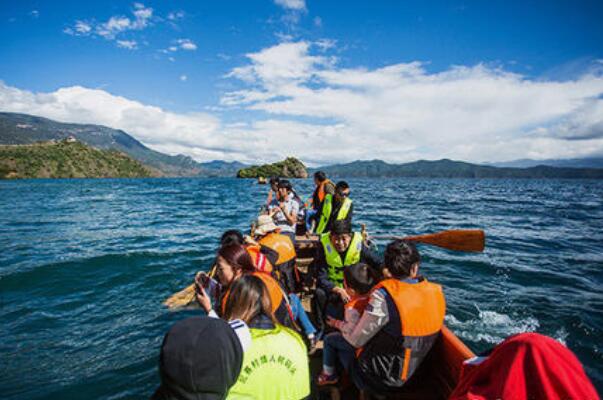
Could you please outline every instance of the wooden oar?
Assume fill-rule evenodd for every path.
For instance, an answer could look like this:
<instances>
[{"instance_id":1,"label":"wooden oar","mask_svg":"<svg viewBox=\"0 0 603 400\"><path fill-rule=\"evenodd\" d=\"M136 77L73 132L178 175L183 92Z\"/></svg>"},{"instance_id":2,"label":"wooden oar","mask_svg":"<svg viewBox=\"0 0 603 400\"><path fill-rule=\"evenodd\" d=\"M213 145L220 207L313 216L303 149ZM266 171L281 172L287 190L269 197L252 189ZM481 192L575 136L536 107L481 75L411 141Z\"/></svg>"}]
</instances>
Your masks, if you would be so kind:
<instances>
[{"instance_id":1,"label":"wooden oar","mask_svg":"<svg viewBox=\"0 0 603 400\"><path fill-rule=\"evenodd\" d=\"M402 239L436 246L451 250L469 252L482 252L485 247L485 234L483 230L448 230L430 234L403 237L380 235L371 236L373 238L395 240Z\"/></svg>"},{"instance_id":2,"label":"wooden oar","mask_svg":"<svg viewBox=\"0 0 603 400\"><path fill-rule=\"evenodd\" d=\"M188 305L196 300L195 293L195 282L180 291L175 293L165 300L163 304L170 309L175 309L187 306ZM211 279L215 275L216 265L214 264L208 275Z\"/></svg>"}]
</instances>

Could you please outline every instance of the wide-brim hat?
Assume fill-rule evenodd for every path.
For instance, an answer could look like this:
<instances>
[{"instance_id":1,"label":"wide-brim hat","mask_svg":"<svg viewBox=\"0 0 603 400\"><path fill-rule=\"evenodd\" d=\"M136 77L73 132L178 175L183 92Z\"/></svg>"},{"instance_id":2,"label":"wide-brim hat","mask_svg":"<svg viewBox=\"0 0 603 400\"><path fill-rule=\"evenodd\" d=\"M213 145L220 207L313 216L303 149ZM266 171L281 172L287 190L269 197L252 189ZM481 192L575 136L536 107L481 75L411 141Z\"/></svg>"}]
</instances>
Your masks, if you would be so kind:
<instances>
[{"instance_id":1,"label":"wide-brim hat","mask_svg":"<svg viewBox=\"0 0 603 400\"><path fill-rule=\"evenodd\" d=\"M260 215L256 223L256 228L254 233L261 236L271 232L279 229L273 220L271 216L267 215Z\"/></svg>"}]
</instances>

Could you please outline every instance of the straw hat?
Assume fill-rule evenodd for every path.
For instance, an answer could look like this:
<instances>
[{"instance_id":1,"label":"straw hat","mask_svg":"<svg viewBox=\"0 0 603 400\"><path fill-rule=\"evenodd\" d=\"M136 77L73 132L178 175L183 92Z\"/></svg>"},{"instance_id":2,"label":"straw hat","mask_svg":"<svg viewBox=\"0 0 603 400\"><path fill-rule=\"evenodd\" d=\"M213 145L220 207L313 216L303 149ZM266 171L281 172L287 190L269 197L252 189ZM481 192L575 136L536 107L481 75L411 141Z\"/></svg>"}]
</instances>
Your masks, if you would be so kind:
<instances>
[{"instance_id":1,"label":"straw hat","mask_svg":"<svg viewBox=\"0 0 603 400\"><path fill-rule=\"evenodd\" d=\"M260 215L257 220L255 234L262 236L268 233L279 229L274 223L272 217L268 215Z\"/></svg>"}]
</instances>

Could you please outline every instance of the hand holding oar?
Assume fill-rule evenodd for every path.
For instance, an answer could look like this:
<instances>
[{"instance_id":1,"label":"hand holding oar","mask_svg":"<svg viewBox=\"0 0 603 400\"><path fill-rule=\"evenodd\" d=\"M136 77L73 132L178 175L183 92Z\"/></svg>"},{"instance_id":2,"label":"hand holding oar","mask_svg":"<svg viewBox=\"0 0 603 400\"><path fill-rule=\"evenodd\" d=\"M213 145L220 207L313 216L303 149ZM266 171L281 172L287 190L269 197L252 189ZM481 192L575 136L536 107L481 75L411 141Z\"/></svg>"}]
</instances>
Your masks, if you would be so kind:
<instances>
[{"instance_id":1,"label":"hand holding oar","mask_svg":"<svg viewBox=\"0 0 603 400\"><path fill-rule=\"evenodd\" d=\"M373 238L395 240L407 240L436 246L451 250L470 252L482 252L485 247L485 234L483 230L448 230L430 234L403 237L380 235L373 236Z\"/></svg>"}]
</instances>

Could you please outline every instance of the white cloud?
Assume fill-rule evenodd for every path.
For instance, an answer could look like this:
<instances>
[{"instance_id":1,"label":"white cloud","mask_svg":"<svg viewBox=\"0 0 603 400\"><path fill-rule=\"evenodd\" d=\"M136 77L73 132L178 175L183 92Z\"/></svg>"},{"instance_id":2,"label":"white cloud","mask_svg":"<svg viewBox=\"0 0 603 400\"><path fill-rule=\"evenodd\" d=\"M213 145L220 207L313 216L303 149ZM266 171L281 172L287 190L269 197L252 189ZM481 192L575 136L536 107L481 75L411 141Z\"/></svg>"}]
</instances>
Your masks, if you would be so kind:
<instances>
[{"instance_id":1,"label":"white cloud","mask_svg":"<svg viewBox=\"0 0 603 400\"><path fill-rule=\"evenodd\" d=\"M337 41L332 39L328 39L324 38L326 39L321 39L317 40L314 44L323 52L335 47L337 43Z\"/></svg>"},{"instance_id":2,"label":"white cloud","mask_svg":"<svg viewBox=\"0 0 603 400\"><path fill-rule=\"evenodd\" d=\"M247 62L231 70L228 76L239 86L221 97L220 107L209 104L203 113L176 113L105 92L76 86L62 88L52 93L34 93L0 84L0 110L33 114L67 122L94 123L122 129L156 150L174 154L182 153L201 161L214 159L237 160L253 163L273 161L294 155L313 165L379 158L391 162L446 158L474 161L502 161L524 158L538 159L579 157L603 153L603 75L596 71L570 81L536 80L482 65L468 67L458 66L437 72L429 72L421 62L398 63L378 68L343 68L327 53L334 47L308 42L287 42L247 55ZM231 116L237 108L243 108L247 117L223 122L213 112Z\"/></svg>"},{"instance_id":3,"label":"white cloud","mask_svg":"<svg viewBox=\"0 0 603 400\"><path fill-rule=\"evenodd\" d=\"M67 27L62 32L76 36L90 36L90 35L102 37L108 40L116 40L117 47L126 47L122 44L129 41L122 40L118 40L119 35L127 31L133 31L142 30L148 27L153 16L153 9L140 3L134 3L131 17L120 15L111 16L106 22L97 22L93 20L85 21L81 20L77 20L73 27Z\"/></svg>"},{"instance_id":4,"label":"white cloud","mask_svg":"<svg viewBox=\"0 0 603 400\"><path fill-rule=\"evenodd\" d=\"M118 47L127 49L132 50L136 49L137 47L137 42L134 40L117 40L116 42Z\"/></svg>"},{"instance_id":5,"label":"white cloud","mask_svg":"<svg viewBox=\"0 0 603 400\"><path fill-rule=\"evenodd\" d=\"M62 88L52 93L35 93L8 86L0 81L0 110L5 111L33 114L65 122L98 124L124 130L154 149L191 155L203 160L219 158L239 158L236 149L242 147L236 145L242 138L229 139L220 134L220 121L212 115L200 112L181 114L171 112L119 96L113 95L103 90L86 88L78 86Z\"/></svg>"},{"instance_id":6,"label":"white cloud","mask_svg":"<svg viewBox=\"0 0 603 400\"><path fill-rule=\"evenodd\" d=\"M34 9L30 12L30 16L33 18L38 18L40 14L39 11Z\"/></svg>"},{"instance_id":7,"label":"white cloud","mask_svg":"<svg viewBox=\"0 0 603 400\"><path fill-rule=\"evenodd\" d=\"M186 82L188 78L186 74L185 76L184 74L180 76L179 79L184 82L185 80Z\"/></svg>"},{"instance_id":8,"label":"white cloud","mask_svg":"<svg viewBox=\"0 0 603 400\"><path fill-rule=\"evenodd\" d=\"M197 45L194 42L189 39L178 39L176 42L178 43L179 47L183 50L193 51L197 49Z\"/></svg>"},{"instance_id":9,"label":"white cloud","mask_svg":"<svg viewBox=\"0 0 603 400\"><path fill-rule=\"evenodd\" d=\"M436 73L428 73L421 62L395 64L376 69L337 67L335 59L313 54L312 50L333 47L327 42L318 43L298 42L281 44L247 55L250 63L233 69L227 76L239 79L249 87L225 93L220 101L223 106L237 106L287 119L311 118L315 123L304 125L303 131L309 134L331 128L333 143L327 141L319 148L337 161L348 161L357 158L382 158L389 161L407 161L420 158L439 158L446 157L474 161L507 160L527 157L542 158L586 155L594 152L603 153L603 75L587 74L574 81L538 81L482 65L470 67L455 67ZM306 155L321 160L320 154Z\"/></svg>"},{"instance_id":10,"label":"white cloud","mask_svg":"<svg viewBox=\"0 0 603 400\"><path fill-rule=\"evenodd\" d=\"M176 11L168 13L167 18L168 20L172 21L176 21L180 19L184 18L185 14L183 11Z\"/></svg>"},{"instance_id":11,"label":"white cloud","mask_svg":"<svg viewBox=\"0 0 603 400\"><path fill-rule=\"evenodd\" d=\"M305 0L274 0L275 3L285 9L290 10L305 10L306 8Z\"/></svg>"},{"instance_id":12,"label":"white cloud","mask_svg":"<svg viewBox=\"0 0 603 400\"><path fill-rule=\"evenodd\" d=\"M68 27L63 30L63 32L74 36L85 36L90 34L92 30L92 26L88 23L84 21L79 21L78 19L74 25L74 27Z\"/></svg>"},{"instance_id":13,"label":"white cloud","mask_svg":"<svg viewBox=\"0 0 603 400\"><path fill-rule=\"evenodd\" d=\"M183 38L182 39L178 39L173 41L174 45L170 46L166 49L165 50L161 50L161 52L165 53L172 52L176 52L180 50L189 51L193 51L197 50L197 46L191 39L187 39Z\"/></svg>"}]
</instances>

